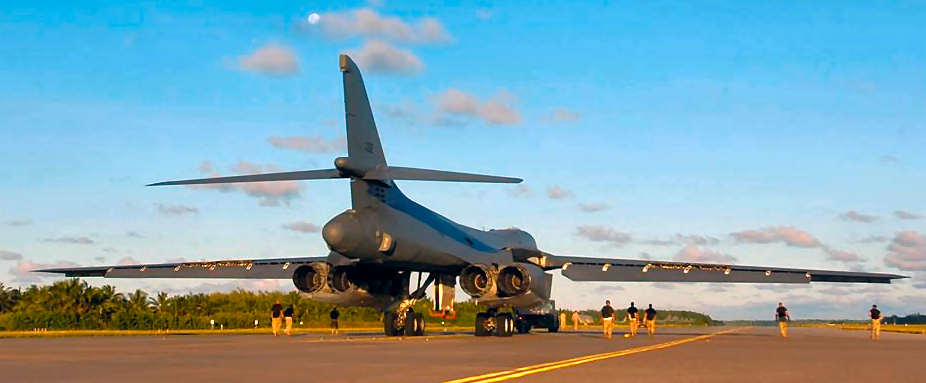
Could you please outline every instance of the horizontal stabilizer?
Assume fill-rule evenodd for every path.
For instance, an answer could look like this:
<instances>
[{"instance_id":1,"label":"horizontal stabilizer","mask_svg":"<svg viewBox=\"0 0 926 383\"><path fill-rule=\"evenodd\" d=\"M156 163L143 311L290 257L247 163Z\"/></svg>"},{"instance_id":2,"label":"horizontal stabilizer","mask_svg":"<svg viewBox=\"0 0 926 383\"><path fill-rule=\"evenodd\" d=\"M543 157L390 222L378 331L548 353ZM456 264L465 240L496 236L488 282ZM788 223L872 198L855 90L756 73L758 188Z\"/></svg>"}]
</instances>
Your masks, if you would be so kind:
<instances>
[{"instance_id":1,"label":"horizontal stabilizer","mask_svg":"<svg viewBox=\"0 0 926 383\"><path fill-rule=\"evenodd\" d=\"M406 180L429 181L464 182L501 183L520 183L523 179L517 178L496 176L477 174L414 168L389 166L384 168L379 168L369 172L364 175L363 179L368 180Z\"/></svg>"},{"instance_id":2,"label":"horizontal stabilizer","mask_svg":"<svg viewBox=\"0 0 926 383\"><path fill-rule=\"evenodd\" d=\"M160 182L147 185L148 186L187 185L255 182L281 181L304 180L348 178L336 169L323 169L321 170L297 171L291 172L271 173L248 175L183 180Z\"/></svg>"}]
</instances>

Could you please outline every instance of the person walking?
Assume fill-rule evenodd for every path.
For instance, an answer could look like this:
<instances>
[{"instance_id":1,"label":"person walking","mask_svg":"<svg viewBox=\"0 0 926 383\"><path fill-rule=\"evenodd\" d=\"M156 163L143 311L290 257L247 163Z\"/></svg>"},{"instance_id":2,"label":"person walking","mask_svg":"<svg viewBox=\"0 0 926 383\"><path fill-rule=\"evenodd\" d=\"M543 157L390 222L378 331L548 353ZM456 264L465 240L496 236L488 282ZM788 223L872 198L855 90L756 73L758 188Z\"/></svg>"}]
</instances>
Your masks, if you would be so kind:
<instances>
[{"instance_id":1,"label":"person walking","mask_svg":"<svg viewBox=\"0 0 926 383\"><path fill-rule=\"evenodd\" d=\"M332 334L338 334L339 332L339 326L338 319L340 314L336 307L334 307L329 314L330 318L331 335Z\"/></svg>"},{"instance_id":2,"label":"person walking","mask_svg":"<svg viewBox=\"0 0 926 383\"><path fill-rule=\"evenodd\" d=\"M272 332L274 336L278 336L279 334L282 321L282 312L283 308L279 300L276 300L271 309L271 318Z\"/></svg>"},{"instance_id":3,"label":"person walking","mask_svg":"<svg viewBox=\"0 0 926 383\"><path fill-rule=\"evenodd\" d=\"M647 332L649 336L653 336L655 333L655 324L656 316L657 312L650 303L648 307L644 312L645 325Z\"/></svg>"},{"instance_id":4,"label":"person walking","mask_svg":"<svg viewBox=\"0 0 926 383\"><path fill-rule=\"evenodd\" d=\"M776 310L775 317L778 322L779 326L780 334L782 338L788 338L788 322L790 319L790 313L788 309L780 301Z\"/></svg>"},{"instance_id":5,"label":"person walking","mask_svg":"<svg viewBox=\"0 0 926 383\"><path fill-rule=\"evenodd\" d=\"M573 327L573 331L578 331L579 322L581 319L579 315L578 311L573 311L571 319L572 319Z\"/></svg>"},{"instance_id":6,"label":"person walking","mask_svg":"<svg viewBox=\"0 0 926 383\"><path fill-rule=\"evenodd\" d=\"M285 325L284 333L288 336L292 336L293 319L294 309L292 305L289 305L283 312L284 321Z\"/></svg>"},{"instance_id":7,"label":"person walking","mask_svg":"<svg viewBox=\"0 0 926 383\"><path fill-rule=\"evenodd\" d=\"M632 337L636 335L638 326L639 325L638 320L638 310L635 306L634 302L630 302L630 307L626 311L626 315L630 330L630 336Z\"/></svg>"},{"instance_id":8,"label":"person walking","mask_svg":"<svg viewBox=\"0 0 926 383\"><path fill-rule=\"evenodd\" d=\"M875 340L880 339L880 332L882 319L881 312L874 303L869 311L869 316L871 320L871 339Z\"/></svg>"},{"instance_id":9,"label":"person walking","mask_svg":"<svg viewBox=\"0 0 926 383\"><path fill-rule=\"evenodd\" d=\"M611 339L613 328L613 323L615 311L611 306L610 300L606 300L605 304L606 305L602 307L601 312L603 328L604 336L607 339Z\"/></svg>"}]
</instances>

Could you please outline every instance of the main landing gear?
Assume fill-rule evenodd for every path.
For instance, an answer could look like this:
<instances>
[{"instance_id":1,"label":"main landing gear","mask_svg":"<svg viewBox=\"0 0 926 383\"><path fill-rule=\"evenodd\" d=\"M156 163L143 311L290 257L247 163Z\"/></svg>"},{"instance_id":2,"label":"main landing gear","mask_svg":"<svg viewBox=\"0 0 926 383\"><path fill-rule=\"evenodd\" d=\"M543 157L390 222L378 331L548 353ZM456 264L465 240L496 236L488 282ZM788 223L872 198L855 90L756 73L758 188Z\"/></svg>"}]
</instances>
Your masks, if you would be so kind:
<instances>
[{"instance_id":1,"label":"main landing gear","mask_svg":"<svg viewBox=\"0 0 926 383\"><path fill-rule=\"evenodd\" d=\"M489 336L493 335L503 337L511 337L515 331L514 320L511 313L499 313L495 310L489 310L488 312L482 313L477 313L475 321L475 336Z\"/></svg>"},{"instance_id":2,"label":"main landing gear","mask_svg":"<svg viewBox=\"0 0 926 383\"><path fill-rule=\"evenodd\" d=\"M386 336L421 336L425 334L425 322L423 314L409 310L404 312L388 312L384 314L384 332Z\"/></svg>"}]
</instances>

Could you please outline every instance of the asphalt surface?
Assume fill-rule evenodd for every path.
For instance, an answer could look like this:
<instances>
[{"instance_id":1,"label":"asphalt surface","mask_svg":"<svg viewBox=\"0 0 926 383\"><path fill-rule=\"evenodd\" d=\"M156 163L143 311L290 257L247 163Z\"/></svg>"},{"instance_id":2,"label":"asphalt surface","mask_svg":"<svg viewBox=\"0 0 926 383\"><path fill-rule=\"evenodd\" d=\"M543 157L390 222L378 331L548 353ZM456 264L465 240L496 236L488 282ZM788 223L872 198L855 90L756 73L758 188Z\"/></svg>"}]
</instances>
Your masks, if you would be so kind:
<instances>
[{"instance_id":1,"label":"asphalt surface","mask_svg":"<svg viewBox=\"0 0 926 383\"><path fill-rule=\"evenodd\" d=\"M479 338L463 334L441 335L416 338L387 338L374 335L273 337L268 335L98 337L0 339L0 382L185 382L290 381L315 382L438 382L461 379L467 382L494 381L553 382L598 382L605 380L696 382L737 382L830 381L853 382L889 381L896 382L926 382L926 369L918 359L926 350L926 335L883 333L881 341L870 341L865 332L820 328L792 328L790 339L777 338L776 327L729 328L713 327L709 328L662 328L655 337L623 338L618 334L609 342L594 332L548 334L541 332L507 338Z\"/></svg>"}]
</instances>

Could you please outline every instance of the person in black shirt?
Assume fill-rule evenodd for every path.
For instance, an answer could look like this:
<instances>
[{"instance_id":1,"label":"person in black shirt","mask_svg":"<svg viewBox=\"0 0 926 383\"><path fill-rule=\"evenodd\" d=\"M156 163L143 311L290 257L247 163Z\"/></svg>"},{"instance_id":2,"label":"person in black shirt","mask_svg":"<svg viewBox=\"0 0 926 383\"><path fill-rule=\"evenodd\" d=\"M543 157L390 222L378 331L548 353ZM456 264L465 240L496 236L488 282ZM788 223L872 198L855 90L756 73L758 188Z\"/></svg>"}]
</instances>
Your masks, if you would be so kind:
<instances>
[{"instance_id":1,"label":"person in black shirt","mask_svg":"<svg viewBox=\"0 0 926 383\"><path fill-rule=\"evenodd\" d=\"M292 336L293 319L294 309L292 305L290 305L283 311L283 315L285 323L285 328L284 333L288 336Z\"/></svg>"},{"instance_id":2,"label":"person in black shirt","mask_svg":"<svg viewBox=\"0 0 926 383\"><path fill-rule=\"evenodd\" d=\"M637 330L639 324L637 315L639 310L635 307L634 302L630 302L630 307L626 311L627 319L629 324L630 330L630 336L636 336Z\"/></svg>"},{"instance_id":3,"label":"person in black shirt","mask_svg":"<svg viewBox=\"0 0 926 383\"><path fill-rule=\"evenodd\" d=\"M880 338L880 331L882 318L880 310L877 307L877 305L873 305L869 312L869 316L871 320L871 339L875 340Z\"/></svg>"},{"instance_id":4,"label":"person in black shirt","mask_svg":"<svg viewBox=\"0 0 926 383\"><path fill-rule=\"evenodd\" d=\"M331 334L338 334L339 332L339 328L338 319L340 314L336 307L334 307L329 314L330 318Z\"/></svg>"},{"instance_id":5,"label":"person in black shirt","mask_svg":"<svg viewBox=\"0 0 926 383\"><path fill-rule=\"evenodd\" d=\"M613 328L613 323L615 311L611 306L609 300L606 300L605 304L606 305L602 307L601 312L604 335L605 339L611 339Z\"/></svg>"},{"instance_id":6,"label":"person in black shirt","mask_svg":"<svg viewBox=\"0 0 926 383\"><path fill-rule=\"evenodd\" d=\"M276 300L271 309L271 317L272 331L274 336L278 336L280 329L282 321L282 312L283 308L279 300Z\"/></svg>"},{"instance_id":7,"label":"person in black shirt","mask_svg":"<svg viewBox=\"0 0 926 383\"><path fill-rule=\"evenodd\" d=\"M788 335L788 322L790 319L790 313L788 309L784 306L782 302L779 302L776 312L775 317L778 322L781 336L786 339Z\"/></svg>"},{"instance_id":8,"label":"person in black shirt","mask_svg":"<svg viewBox=\"0 0 926 383\"><path fill-rule=\"evenodd\" d=\"M655 335L655 328L656 310L653 309L652 304L649 304L649 306L644 312L645 325L649 336Z\"/></svg>"}]
</instances>

